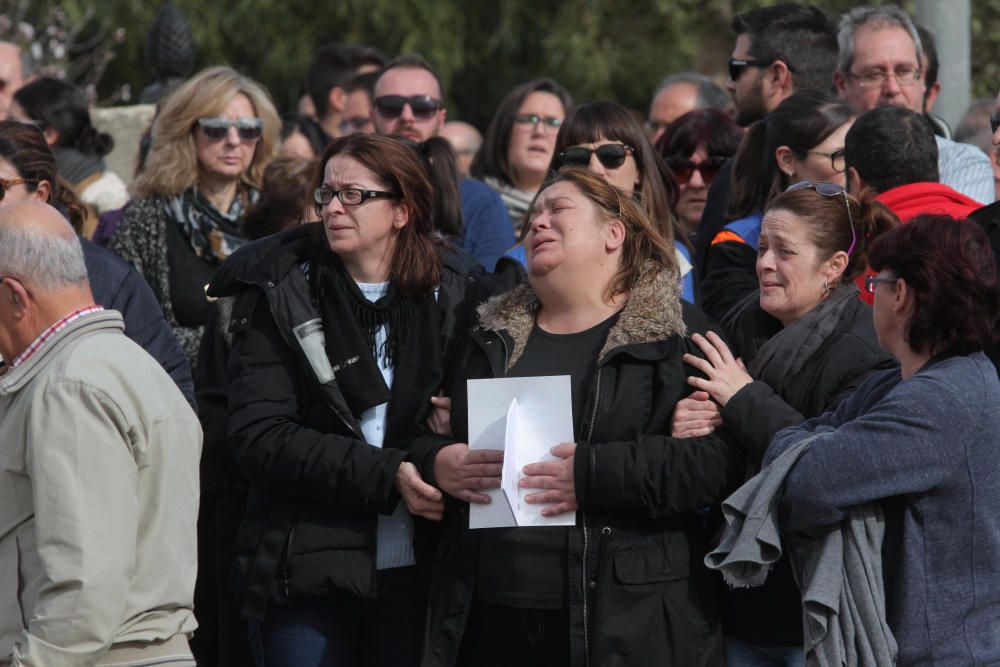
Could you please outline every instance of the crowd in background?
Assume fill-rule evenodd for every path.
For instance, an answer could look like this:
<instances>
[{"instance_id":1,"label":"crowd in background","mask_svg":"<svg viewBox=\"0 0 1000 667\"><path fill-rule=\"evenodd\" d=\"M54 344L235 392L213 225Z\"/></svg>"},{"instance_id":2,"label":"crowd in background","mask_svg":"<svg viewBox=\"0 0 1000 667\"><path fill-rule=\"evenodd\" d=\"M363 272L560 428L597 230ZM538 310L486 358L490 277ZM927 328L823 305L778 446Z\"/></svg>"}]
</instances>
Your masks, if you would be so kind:
<instances>
[{"instance_id":1,"label":"crowd in background","mask_svg":"<svg viewBox=\"0 0 1000 667\"><path fill-rule=\"evenodd\" d=\"M545 74L510 88L484 131L449 116L434 65L415 53L387 57L374 47L332 43L315 50L297 109L282 114L252 74L216 65L157 89L156 112L127 179L105 164L115 139L93 126L85 94L67 81L34 76L30 54L0 43L0 107L0 404L0 501L0 595L0 665L382 665L962 665L1000 662L1000 521L992 511L1000 477L1000 354L994 330L1000 308L1000 100L975 102L954 132L932 110L941 93L934 35L894 5L859 7L834 18L807 4L784 3L736 14L726 90L698 72L665 75L645 114L605 100L581 100ZM573 526L469 529L470 509L500 487L503 452L470 447L468 380L555 375L570 377L574 437L518 472L525 503L544 505L544 517L572 516ZM109 433L128 445L125 460L91 444ZM46 455L52 438L78 443L65 456ZM95 370L118 356L121 370Z\"/></svg>"}]
</instances>

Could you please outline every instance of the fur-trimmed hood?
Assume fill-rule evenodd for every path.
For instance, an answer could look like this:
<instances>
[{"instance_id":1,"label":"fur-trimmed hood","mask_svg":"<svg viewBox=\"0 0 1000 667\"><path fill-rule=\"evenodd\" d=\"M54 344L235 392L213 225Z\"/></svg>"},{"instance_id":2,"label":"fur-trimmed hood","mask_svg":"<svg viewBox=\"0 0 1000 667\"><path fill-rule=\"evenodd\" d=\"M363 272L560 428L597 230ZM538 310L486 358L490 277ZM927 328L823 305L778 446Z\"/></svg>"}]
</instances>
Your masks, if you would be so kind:
<instances>
[{"instance_id":1,"label":"fur-trimmed hood","mask_svg":"<svg viewBox=\"0 0 1000 667\"><path fill-rule=\"evenodd\" d=\"M658 263L650 261L645 265L617 321L611 330L598 358L603 359L610 351L623 346L661 341L675 335L684 335L686 331L680 299L680 280L676 274ZM505 365L508 370L520 359L534 325L535 314L540 305L536 294L529 284L525 283L480 305L477 311L482 329L500 334L505 331L513 342L513 349Z\"/></svg>"}]
</instances>

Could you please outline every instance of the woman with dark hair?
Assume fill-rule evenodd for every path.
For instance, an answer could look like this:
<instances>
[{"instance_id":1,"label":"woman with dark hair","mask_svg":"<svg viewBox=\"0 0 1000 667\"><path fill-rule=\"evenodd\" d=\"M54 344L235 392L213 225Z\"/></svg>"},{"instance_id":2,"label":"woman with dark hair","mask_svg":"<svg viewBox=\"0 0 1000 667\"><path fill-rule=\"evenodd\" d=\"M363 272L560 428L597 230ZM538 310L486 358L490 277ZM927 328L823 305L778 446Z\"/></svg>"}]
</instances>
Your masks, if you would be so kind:
<instances>
[{"instance_id":1,"label":"woman with dark hair","mask_svg":"<svg viewBox=\"0 0 1000 667\"><path fill-rule=\"evenodd\" d=\"M486 132L483 143L471 166L471 175L483 181L501 195L514 226L515 234L519 236L529 206L541 184L545 180L554 151L557 132L565 117L572 111L573 103L569 93L553 79L542 78L520 84L511 90L500 103Z\"/></svg>"},{"instance_id":2,"label":"woman with dark hair","mask_svg":"<svg viewBox=\"0 0 1000 667\"><path fill-rule=\"evenodd\" d=\"M783 101L767 116L750 127L739 146L733 166L732 188L727 215L729 222L712 240L706 255L701 304L708 314L721 320L733 306L758 287L754 267L762 215L767 204L790 185L803 180L835 183L845 187L844 139L854 119L853 112L842 100L817 91L805 90L796 93Z\"/></svg>"},{"instance_id":3,"label":"woman with dark hair","mask_svg":"<svg viewBox=\"0 0 1000 667\"><path fill-rule=\"evenodd\" d=\"M313 159L318 157L322 154L325 147L325 140L323 132L314 119L298 114L290 114L282 117L282 124L280 136L280 147L278 151L279 156Z\"/></svg>"},{"instance_id":4,"label":"woman with dark hair","mask_svg":"<svg viewBox=\"0 0 1000 667\"><path fill-rule=\"evenodd\" d=\"M81 237L91 290L98 305L121 311L126 326L125 333L158 361L173 379L190 403L194 406L194 389L189 365L170 329L149 287L135 269L111 253ZM28 199L46 202L60 210L79 234L83 228L85 213L72 191L62 183L57 174L56 158L38 127L17 121L0 121L0 207Z\"/></svg>"},{"instance_id":5,"label":"woman with dark hair","mask_svg":"<svg viewBox=\"0 0 1000 667\"><path fill-rule=\"evenodd\" d=\"M669 437L672 408L688 391L683 353L697 353L688 333L708 329L701 312L681 301L675 249L634 198L587 169L566 167L541 188L530 211L526 239L528 282L490 300L478 309L478 322L459 355L444 390L452 398L451 437L424 466L422 475L448 494L443 543L435 557L426 666L636 664L717 665L722 661L715 586L707 570L694 564L706 546L697 511L719 499L742 472L743 462L723 439L714 434L692 442ZM552 443L553 461L526 465L520 487L532 490L525 502L542 505L545 517L574 512L576 525L468 530L469 502L489 502L482 490L499 486L499 451L468 449L467 379L569 375L575 442Z\"/></svg>"},{"instance_id":6,"label":"woman with dark hair","mask_svg":"<svg viewBox=\"0 0 1000 667\"><path fill-rule=\"evenodd\" d=\"M687 362L704 372L706 378L692 377L688 382L700 391L680 403L674 415L673 434L678 437L697 436L713 431L721 407L721 424L746 451L754 472L777 431L837 408L871 373L895 366L891 357L879 348L870 307L860 299L855 279L866 270L870 243L896 225L895 216L868 193L855 200L837 184L803 181L768 203L761 228L756 269L760 288L734 307L723 324L733 348L712 335L694 338L707 360L690 357ZM726 591L723 624L726 635L727 664L733 667L770 664L792 667L804 664L801 598L787 558L778 561L763 587Z\"/></svg>"},{"instance_id":7,"label":"woman with dark hair","mask_svg":"<svg viewBox=\"0 0 1000 667\"><path fill-rule=\"evenodd\" d=\"M691 239L697 228L705 206L708 190L716 174L726 160L735 154L743 135L741 130L728 113L717 109L708 108L690 111L676 119L665 128L655 147L670 169L677 182L679 191L674 210L685 238Z\"/></svg>"},{"instance_id":8,"label":"woman with dark hair","mask_svg":"<svg viewBox=\"0 0 1000 667\"><path fill-rule=\"evenodd\" d=\"M211 307L204 290L222 261L246 240L240 227L247 208L257 200L262 173L276 152L281 123L266 90L256 82L227 67L207 67L170 94L152 125L150 150L144 166L131 185L136 199L130 204L108 243L108 248L131 263L145 276L193 367L196 362L198 348Z\"/></svg>"},{"instance_id":9,"label":"woman with dark hair","mask_svg":"<svg viewBox=\"0 0 1000 667\"><path fill-rule=\"evenodd\" d=\"M765 465L792 448L806 447L785 478L780 506L781 531L803 539L821 536L842 522L853 509L876 501L884 517L886 540L881 546L886 618L899 650L897 664L993 664L1000 661L1000 635L996 631L1000 594L1000 515L995 511L1000 501L1000 457L996 456L1000 433L1000 385L995 368L981 351L994 341L998 304L996 268L987 237L974 222L927 215L898 226L875 242L868 258L877 275L868 277L866 288L874 294L874 324L881 347L898 359L899 368L875 374L834 411L777 433L766 453Z\"/></svg>"},{"instance_id":10,"label":"woman with dark hair","mask_svg":"<svg viewBox=\"0 0 1000 667\"><path fill-rule=\"evenodd\" d=\"M629 111L617 103L601 101L582 105L576 109L560 128L550 169L556 171L564 166L584 167L601 176L636 200L664 238L675 246L678 266L683 284L681 297L692 304L697 300L691 261L690 247L673 213L673 205L677 198L677 188L674 178L660 156L653 148L644 129Z\"/></svg>"},{"instance_id":11,"label":"woman with dark hair","mask_svg":"<svg viewBox=\"0 0 1000 667\"><path fill-rule=\"evenodd\" d=\"M88 100L83 90L66 81L44 77L24 85L14 95L10 113L11 118L35 123L41 128L48 143L54 152L60 177L73 188L74 192L83 203L93 206L98 213L121 208L130 200L126 185L116 173L107 169L103 157L112 151L114 142L111 136L94 128L91 122ZM96 215L91 223L96 226Z\"/></svg>"},{"instance_id":12,"label":"woman with dark hair","mask_svg":"<svg viewBox=\"0 0 1000 667\"><path fill-rule=\"evenodd\" d=\"M468 255L452 249L434 233L433 187L414 151L388 137L358 134L335 140L324 152L314 183L314 204L322 222L302 225L243 247L221 267L208 292L213 296L235 296L229 369L229 440L237 465L251 488L237 544L237 588L244 617L251 619L252 647L259 666L415 665L419 660L424 628L425 588L416 566L423 563L418 518L440 519L444 507L440 492L420 480L425 453L410 444L426 430L424 423L457 339L467 326L481 268Z\"/></svg>"}]
</instances>

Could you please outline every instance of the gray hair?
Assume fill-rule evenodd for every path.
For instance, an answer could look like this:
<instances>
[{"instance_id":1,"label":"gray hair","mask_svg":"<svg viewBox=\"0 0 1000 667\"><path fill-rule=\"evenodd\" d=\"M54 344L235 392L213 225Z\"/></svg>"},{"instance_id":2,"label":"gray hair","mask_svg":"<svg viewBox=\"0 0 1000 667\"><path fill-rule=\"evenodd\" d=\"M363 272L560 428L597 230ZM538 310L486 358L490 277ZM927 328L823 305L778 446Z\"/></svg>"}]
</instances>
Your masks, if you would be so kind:
<instances>
[{"instance_id":1,"label":"gray hair","mask_svg":"<svg viewBox=\"0 0 1000 667\"><path fill-rule=\"evenodd\" d=\"M841 18L838 29L838 37L839 53L838 68L841 73L848 73L852 66L855 53L855 32L864 25L873 25L881 28L895 26L902 28L909 33L914 43L918 65L922 62L923 47L917 30L909 15L897 5L885 5L876 7L857 7L844 14Z\"/></svg>"},{"instance_id":2,"label":"gray hair","mask_svg":"<svg viewBox=\"0 0 1000 667\"><path fill-rule=\"evenodd\" d=\"M37 287L44 291L51 292L72 286L79 286L89 281L80 240L69 230L67 222L67 234L54 234L47 230L29 225L0 224L0 276L9 275Z\"/></svg>"},{"instance_id":3,"label":"gray hair","mask_svg":"<svg viewBox=\"0 0 1000 667\"><path fill-rule=\"evenodd\" d=\"M678 83L689 83L697 86L696 109L713 108L725 110L728 106L730 101L728 94L708 77L699 73L691 71L686 71L665 77L657 87L654 93L654 97L667 88Z\"/></svg>"}]
</instances>

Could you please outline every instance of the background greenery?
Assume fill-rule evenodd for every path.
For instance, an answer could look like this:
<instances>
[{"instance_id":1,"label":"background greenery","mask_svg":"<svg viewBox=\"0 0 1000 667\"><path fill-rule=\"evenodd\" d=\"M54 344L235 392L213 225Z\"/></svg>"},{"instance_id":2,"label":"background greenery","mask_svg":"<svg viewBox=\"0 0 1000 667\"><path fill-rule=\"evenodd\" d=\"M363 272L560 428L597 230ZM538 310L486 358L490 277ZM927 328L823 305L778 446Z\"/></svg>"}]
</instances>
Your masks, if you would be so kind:
<instances>
[{"instance_id":1,"label":"background greenery","mask_svg":"<svg viewBox=\"0 0 1000 667\"><path fill-rule=\"evenodd\" d=\"M267 85L280 109L292 109L311 53L316 46L332 40L371 44L389 55L409 51L422 52L438 70L445 85L450 118L462 118L484 128L501 96L514 84L541 75L553 76L569 88L577 100L613 99L644 113L652 90L664 75L689 68L703 72L725 84L724 66L732 45L729 22L735 12L772 3L759 0L340 0L325 2L310 0L175 0L192 24L198 46L198 66L227 62ZM120 99L123 85L133 98L153 77L142 57L146 33L161 3L157 0L0 0L0 13L16 19L6 29L15 30L20 19L40 28L52 23L52 9L57 8L80 42L103 42L113 47L114 59L97 58L83 69L107 66L95 90L102 101ZM973 0L973 97L993 97L1000 81L1000 0ZM843 0L813 0L832 16L860 3ZM912 12L913 0L902 4Z\"/></svg>"}]
</instances>

